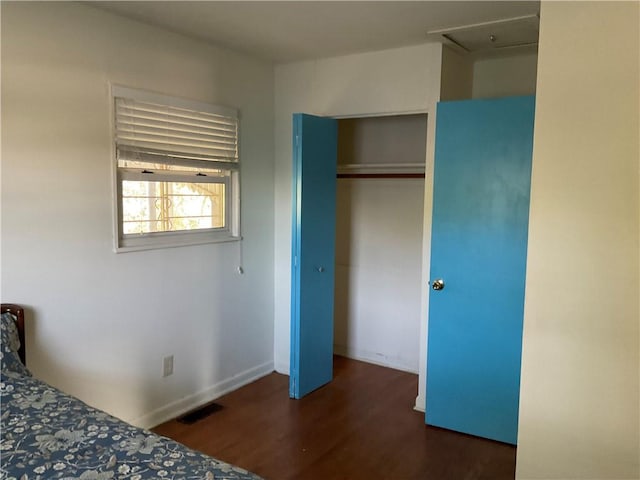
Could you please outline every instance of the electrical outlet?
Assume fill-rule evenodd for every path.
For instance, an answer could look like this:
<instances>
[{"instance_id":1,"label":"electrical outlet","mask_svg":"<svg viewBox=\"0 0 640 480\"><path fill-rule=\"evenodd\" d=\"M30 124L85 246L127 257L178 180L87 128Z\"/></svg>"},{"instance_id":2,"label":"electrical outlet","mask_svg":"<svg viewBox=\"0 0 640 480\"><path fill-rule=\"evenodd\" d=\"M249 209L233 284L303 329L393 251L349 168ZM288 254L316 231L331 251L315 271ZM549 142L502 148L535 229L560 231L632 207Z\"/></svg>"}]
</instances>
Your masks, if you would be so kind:
<instances>
[{"instance_id":1,"label":"electrical outlet","mask_svg":"<svg viewBox=\"0 0 640 480\"><path fill-rule=\"evenodd\" d=\"M171 355L163 358L163 377L167 377L173 374L173 365L174 359L173 355Z\"/></svg>"}]
</instances>

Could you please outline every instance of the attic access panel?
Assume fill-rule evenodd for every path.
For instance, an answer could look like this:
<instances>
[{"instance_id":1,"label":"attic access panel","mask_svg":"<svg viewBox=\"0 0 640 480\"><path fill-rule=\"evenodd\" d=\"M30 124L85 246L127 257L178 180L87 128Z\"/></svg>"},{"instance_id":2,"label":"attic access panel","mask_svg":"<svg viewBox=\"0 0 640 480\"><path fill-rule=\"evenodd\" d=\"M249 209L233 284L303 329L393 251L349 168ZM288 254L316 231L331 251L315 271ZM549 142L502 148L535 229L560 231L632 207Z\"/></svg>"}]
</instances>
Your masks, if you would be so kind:
<instances>
[{"instance_id":1,"label":"attic access panel","mask_svg":"<svg viewBox=\"0 0 640 480\"><path fill-rule=\"evenodd\" d=\"M536 14L531 16L520 17L470 25L428 31L428 37L440 39L444 43L468 53L476 53L480 54L500 51L512 48L537 46L539 33L539 18Z\"/></svg>"}]
</instances>

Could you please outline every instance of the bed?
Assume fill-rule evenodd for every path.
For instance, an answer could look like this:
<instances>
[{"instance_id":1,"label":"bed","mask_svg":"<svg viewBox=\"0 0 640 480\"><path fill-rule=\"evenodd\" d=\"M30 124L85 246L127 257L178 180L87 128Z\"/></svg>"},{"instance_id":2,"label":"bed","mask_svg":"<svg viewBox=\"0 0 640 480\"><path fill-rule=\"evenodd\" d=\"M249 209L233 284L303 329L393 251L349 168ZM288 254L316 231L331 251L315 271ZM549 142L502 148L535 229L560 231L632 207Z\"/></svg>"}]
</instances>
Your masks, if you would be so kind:
<instances>
[{"instance_id":1,"label":"bed","mask_svg":"<svg viewBox=\"0 0 640 480\"><path fill-rule=\"evenodd\" d=\"M130 425L88 405L33 377L26 366L24 311L19 305L2 304L1 311L2 317L1 380L0 384L1 402L0 480L54 479L69 480L75 479L90 480L202 479L206 480L223 479L255 480L260 478L239 467L231 465L195 451L169 439Z\"/></svg>"}]
</instances>

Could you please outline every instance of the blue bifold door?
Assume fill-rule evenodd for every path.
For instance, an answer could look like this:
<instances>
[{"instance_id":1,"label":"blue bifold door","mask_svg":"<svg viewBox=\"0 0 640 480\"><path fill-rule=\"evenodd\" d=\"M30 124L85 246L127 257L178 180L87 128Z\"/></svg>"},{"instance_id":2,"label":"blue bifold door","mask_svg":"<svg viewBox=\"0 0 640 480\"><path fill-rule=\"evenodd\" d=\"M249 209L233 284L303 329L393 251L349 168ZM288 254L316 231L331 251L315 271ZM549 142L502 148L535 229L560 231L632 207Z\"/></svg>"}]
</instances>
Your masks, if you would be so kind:
<instances>
[{"instance_id":1,"label":"blue bifold door","mask_svg":"<svg viewBox=\"0 0 640 480\"><path fill-rule=\"evenodd\" d=\"M302 114L293 114L293 183L291 284L291 328L290 397L298 399L332 380L333 368L333 308L334 286L336 187L337 120Z\"/></svg>"},{"instance_id":2,"label":"blue bifold door","mask_svg":"<svg viewBox=\"0 0 640 480\"><path fill-rule=\"evenodd\" d=\"M501 99L440 102L437 111L431 252L431 264L427 358L426 423L436 426L513 444L517 441L521 354L531 169L535 97L511 97Z\"/></svg>"}]
</instances>

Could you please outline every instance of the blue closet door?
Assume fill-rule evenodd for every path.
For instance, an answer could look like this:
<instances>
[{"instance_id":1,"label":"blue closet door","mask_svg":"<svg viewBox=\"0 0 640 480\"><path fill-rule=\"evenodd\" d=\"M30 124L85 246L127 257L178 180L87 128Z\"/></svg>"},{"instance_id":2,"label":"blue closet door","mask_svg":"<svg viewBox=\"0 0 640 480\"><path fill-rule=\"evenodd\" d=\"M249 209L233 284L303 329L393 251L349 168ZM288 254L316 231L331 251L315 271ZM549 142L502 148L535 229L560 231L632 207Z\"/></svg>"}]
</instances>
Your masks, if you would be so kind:
<instances>
[{"instance_id":1,"label":"blue closet door","mask_svg":"<svg viewBox=\"0 0 640 480\"><path fill-rule=\"evenodd\" d=\"M302 114L293 114L293 191L291 321L290 398L300 398L332 380L333 368L333 312L335 244L337 120Z\"/></svg>"},{"instance_id":2,"label":"blue closet door","mask_svg":"<svg viewBox=\"0 0 640 480\"><path fill-rule=\"evenodd\" d=\"M524 298L534 112L534 97L511 97L499 99L439 103L437 112L431 256L431 291L429 305L426 394L426 423L432 425L513 444L517 442L517 433Z\"/></svg>"}]
</instances>

